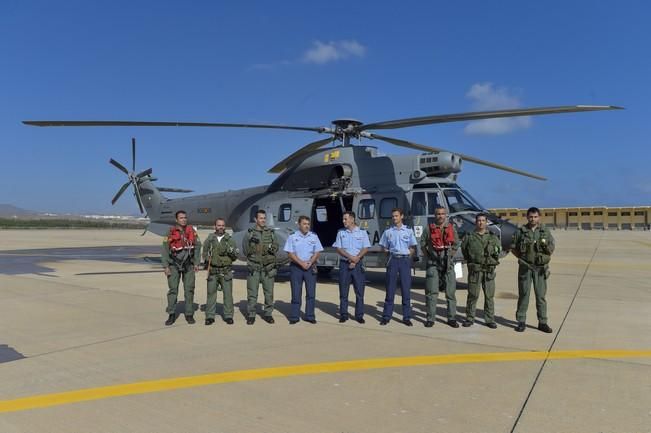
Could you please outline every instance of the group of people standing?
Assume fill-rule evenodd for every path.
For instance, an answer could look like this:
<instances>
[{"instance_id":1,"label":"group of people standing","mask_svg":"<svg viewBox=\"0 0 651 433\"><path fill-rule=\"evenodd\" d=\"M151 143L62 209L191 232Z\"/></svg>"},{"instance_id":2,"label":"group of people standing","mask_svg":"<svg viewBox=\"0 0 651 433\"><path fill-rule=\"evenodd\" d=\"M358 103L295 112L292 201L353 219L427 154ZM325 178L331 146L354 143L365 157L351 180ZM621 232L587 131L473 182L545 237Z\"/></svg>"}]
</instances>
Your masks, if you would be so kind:
<instances>
[{"instance_id":1,"label":"group of people standing","mask_svg":"<svg viewBox=\"0 0 651 433\"><path fill-rule=\"evenodd\" d=\"M426 263L426 328L434 326L439 292L445 293L448 326L458 329L454 258L460 248L468 267L468 291L465 319L460 323L464 328L475 324L476 305L482 290L484 295L484 324L491 329L497 328L494 310L495 276L502 250L499 238L488 229L487 214L476 214L474 230L460 239L454 224L449 222L446 208L435 208L435 218L417 241L413 229L403 224L404 212L398 208L392 210L392 226L383 232L379 244L388 255L386 270L386 294L380 325L386 326L392 318L396 291L399 283L402 301L402 323L412 327L411 302L412 266L419 245ZM176 226L172 228L163 243L162 262L168 281L167 308L168 318L165 325L175 323L179 282L183 279L185 296L185 318L188 323L194 323L194 296L195 274L202 262L208 271L205 325L215 323L217 292L223 291L223 320L233 325L232 264L240 254L235 243L227 232L224 218L216 219L214 232L209 235L203 246L195 230L188 225L186 212L180 210L176 215ZM528 223L518 228L513 238L511 251L518 259L518 298L515 330L522 333L526 328L526 315L532 283L535 295L539 330L551 333L547 318L545 294L551 256L554 251L554 239L548 229L540 223L540 210L532 206L527 212ZM266 226L266 212L259 209L255 216L255 225L248 230L242 242L242 253L247 259L247 325L255 324L257 302L260 284L264 295L263 321L273 324L274 282L277 270L276 255L280 247L273 230ZM297 230L288 237L283 248L290 261L291 308L288 319L291 325L299 322L304 286L306 300L303 320L316 325L315 307L318 258L323 248L318 236L312 231L310 217L299 216ZM365 271L363 259L371 245L367 232L357 227L354 212L348 211L343 214L343 228L338 232L334 245L339 255L339 323L349 320L349 292L351 283L355 292L354 320L361 324L365 323L364 314Z\"/></svg>"}]
</instances>

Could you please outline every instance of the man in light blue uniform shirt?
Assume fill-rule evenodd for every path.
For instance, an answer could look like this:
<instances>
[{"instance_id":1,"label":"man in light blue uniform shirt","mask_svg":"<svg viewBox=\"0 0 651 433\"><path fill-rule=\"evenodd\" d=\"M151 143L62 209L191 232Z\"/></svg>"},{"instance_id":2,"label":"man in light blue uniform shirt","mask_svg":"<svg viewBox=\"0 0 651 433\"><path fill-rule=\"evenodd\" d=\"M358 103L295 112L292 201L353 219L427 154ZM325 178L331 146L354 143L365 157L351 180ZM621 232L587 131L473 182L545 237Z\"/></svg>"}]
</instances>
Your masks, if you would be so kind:
<instances>
[{"instance_id":1,"label":"man in light blue uniform shirt","mask_svg":"<svg viewBox=\"0 0 651 433\"><path fill-rule=\"evenodd\" d=\"M394 300L397 283L399 277L401 288L403 323L408 326L413 326L411 319L411 307L410 303L411 275L412 256L415 255L417 242L413 230L402 223L403 217L403 210L399 208L392 209L392 218L394 225L383 232L379 243L382 248L389 253L389 258L387 263L386 280L386 295L382 319L379 325L384 325L388 324L392 317L394 306Z\"/></svg>"},{"instance_id":2,"label":"man in light blue uniform shirt","mask_svg":"<svg viewBox=\"0 0 651 433\"><path fill-rule=\"evenodd\" d=\"M344 229L339 230L337 234L336 240L333 245L341 256L339 264L340 323L345 323L348 319L348 297L351 281L353 285L356 298L355 307L355 320L361 324L366 323L363 317L364 310L365 272L362 259L367 252L371 245L367 233L355 225L355 212L349 211L343 213L343 219Z\"/></svg>"},{"instance_id":3,"label":"man in light blue uniform shirt","mask_svg":"<svg viewBox=\"0 0 651 433\"><path fill-rule=\"evenodd\" d=\"M323 247L317 235L310 231L310 218L306 216L300 216L298 220L299 230L290 235L285 243L284 250L288 255L291 261L290 268L291 306L289 321L290 325L299 322L300 309L302 301L302 290L303 282L305 282L306 292L305 321L315 324L315 296L317 273L316 262Z\"/></svg>"}]
</instances>

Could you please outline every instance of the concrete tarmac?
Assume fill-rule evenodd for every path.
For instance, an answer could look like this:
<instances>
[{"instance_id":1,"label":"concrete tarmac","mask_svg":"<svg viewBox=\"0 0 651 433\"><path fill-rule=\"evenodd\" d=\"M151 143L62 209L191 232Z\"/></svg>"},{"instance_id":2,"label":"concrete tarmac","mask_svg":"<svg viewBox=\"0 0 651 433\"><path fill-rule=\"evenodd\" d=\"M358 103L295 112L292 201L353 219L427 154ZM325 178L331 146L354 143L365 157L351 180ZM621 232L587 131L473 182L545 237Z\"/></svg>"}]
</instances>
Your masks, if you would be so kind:
<instances>
[{"instance_id":1,"label":"concrete tarmac","mask_svg":"<svg viewBox=\"0 0 651 433\"><path fill-rule=\"evenodd\" d=\"M198 273L195 298L197 323L189 326L181 315L173 326L164 327L166 283L156 259L161 238L135 231L93 230L20 230L0 232L0 432L268 432L351 432L651 432L651 236L649 232L554 231L558 249L552 261L547 299L552 335L538 331L533 295L528 315L529 328L523 333L513 332L517 292L515 259L507 255L498 269L496 300L497 330L482 326L483 297L478 301L479 322L469 328L454 329L444 324L445 300L439 295L439 320L433 328L424 328L425 308L423 272L417 273L412 292L415 327L400 324L400 297L396 296L395 320L383 328L378 322L384 298L384 273L370 269L366 292L366 324L338 323L338 291L335 271L330 280L320 280L317 287L317 323L287 324L291 295L287 275L280 275L276 284L274 326L258 319L253 327L245 324L246 291L243 266L237 267L234 289L236 320L231 327L218 318L214 326L204 326L205 272ZM460 320L465 312L466 289L461 279L457 293Z\"/></svg>"}]
</instances>

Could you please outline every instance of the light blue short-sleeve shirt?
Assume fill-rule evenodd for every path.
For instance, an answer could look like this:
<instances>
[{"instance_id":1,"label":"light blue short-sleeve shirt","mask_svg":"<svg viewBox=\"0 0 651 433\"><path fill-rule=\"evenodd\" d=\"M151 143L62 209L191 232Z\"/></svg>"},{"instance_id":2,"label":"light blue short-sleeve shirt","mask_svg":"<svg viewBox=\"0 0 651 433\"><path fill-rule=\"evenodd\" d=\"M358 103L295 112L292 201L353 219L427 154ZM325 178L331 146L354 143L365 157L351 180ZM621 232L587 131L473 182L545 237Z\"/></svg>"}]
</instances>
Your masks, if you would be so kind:
<instances>
[{"instance_id":1,"label":"light blue short-sleeve shirt","mask_svg":"<svg viewBox=\"0 0 651 433\"><path fill-rule=\"evenodd\" d=\"M342 249L352 256L357 256L362 249L371 247L367 231L362 231L359 227L355 227L353 230L343 229L339 230L333 247Z\"/></svg>"},{"instance_id":2,"label":"light blue short-sleeve shirt","mask_svg":"<svg viewBox=\"0 0 651 433\"><path fill-rule=\"evenodd\" d=\"M317 235L311 231L304 235L300 231L296 231L289 236L283 248L285 252L295 254L300 260L307 261L317 252L323 251L322 245Z\"/></svg>"},{"instance_id":3,"label":"light blue short-sleeve shirt","mask_svg":"<svg viewBox=\"0 0 651 433\"><path fill-rule=\"evenodd\" d=\"M391 253L391 254L406 255L410 254L409 247L413 247L417 245L417 241L414 233L412 229L406 225L402 225L400 228L393 226L384 231L379 242L380 245Z\"/></svg>"}]
</instances>

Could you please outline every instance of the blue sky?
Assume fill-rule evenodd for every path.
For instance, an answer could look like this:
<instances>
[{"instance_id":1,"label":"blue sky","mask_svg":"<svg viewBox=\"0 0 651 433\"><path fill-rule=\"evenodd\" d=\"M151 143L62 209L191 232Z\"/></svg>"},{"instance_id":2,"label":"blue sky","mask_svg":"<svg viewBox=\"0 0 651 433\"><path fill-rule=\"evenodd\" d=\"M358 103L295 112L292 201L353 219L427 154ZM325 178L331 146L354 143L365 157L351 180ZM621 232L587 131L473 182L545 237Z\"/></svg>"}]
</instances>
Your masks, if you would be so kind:
<instances>
[{"instance_id":1,"label":"blue sky","mask_svg":"<svg viewBox=\"0 0 651 433\"><path fill-rule=\"evenodd\" d=\"M137 214L136 203L128 193L113 208L109 201L126 178L107 162L110 157L130 165L130 137L138 139L138 169L153 168L161 186L190 188L203 193L270 183L274 177L265 171L299 146L318 138L308 132L173 128L35 128L21 125L23 119L181 120L186 121L263 122L326 127L333 118L352 117L366 122L495 108L585 104L612 104L626 107L623 111L555 115L487 124L454 123L396 130L387 135L454 150L547 176L546 183L466 163L459 182L488 207L530 206L651 205L650 151L651 109L650 5L643 1L461 2L307 2L113 1L109 2L4 0L0 8L0 143L3 157L0 175L0 201L34 210ZM374 142L385 153L405 154L408 150Z\"/></svg>"}]
</instances>

